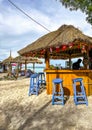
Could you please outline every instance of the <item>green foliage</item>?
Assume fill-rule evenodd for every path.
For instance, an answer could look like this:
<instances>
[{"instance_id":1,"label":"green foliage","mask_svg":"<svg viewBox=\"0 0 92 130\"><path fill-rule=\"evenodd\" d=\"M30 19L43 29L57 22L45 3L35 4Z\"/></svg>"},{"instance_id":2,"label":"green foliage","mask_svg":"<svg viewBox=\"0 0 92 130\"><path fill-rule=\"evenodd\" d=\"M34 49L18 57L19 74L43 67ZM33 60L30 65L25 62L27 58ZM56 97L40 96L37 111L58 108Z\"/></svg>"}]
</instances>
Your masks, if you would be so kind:
<instances>
[{"instance_id":1,"label":"green foliage","mask_svg":"<svg viewBox=\"0 0 92 130\"><path fill-rule=\"evenodd\" d=\"M65 6L67 9L68 7L71 11L80 9L81 11L87 15L86 19L88 23L89 22L92 26L92 0L60 0L60 1L64 7Z\"/></svg>"}]
</instances>

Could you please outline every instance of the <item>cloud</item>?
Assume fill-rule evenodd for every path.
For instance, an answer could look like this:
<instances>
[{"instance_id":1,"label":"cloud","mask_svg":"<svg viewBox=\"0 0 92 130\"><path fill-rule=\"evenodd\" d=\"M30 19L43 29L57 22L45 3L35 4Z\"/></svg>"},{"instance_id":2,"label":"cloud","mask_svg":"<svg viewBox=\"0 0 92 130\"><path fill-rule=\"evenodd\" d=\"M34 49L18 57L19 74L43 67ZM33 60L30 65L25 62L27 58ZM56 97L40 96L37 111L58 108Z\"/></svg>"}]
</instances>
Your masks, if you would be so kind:
<instances>
[{"instance_id":1,"label":"cloud","mask_svg":"<svg viewBox=\"0 0 92 130\"><path fill-rule=\"evenodd\" d=\"M15 7L5 0L0 0L0 53L0 57L4 58L8 58L7 57L9 54L10 48L12 51L12 55L14 56L18 55L17 52L19 50L26 46L45 34L49 32L33 21L18 10ZM84 33L88 35L92 36L92 32L91 25L88 24L85 19L87 17L82 12L78 11L72 11L72 12L67 9L66 9L63 7L62 7L61 3L54 0L46 0L48 1L40 0L41 1L35 0L28 0L24 1L20 0L15 0L14 3L19 7L25 11L28 15L51 31L53 31L60 27L61 25L66 24L71 24L78 28Z\"/></svg>"},{"instance_id":2,"label":"cloud","mask_svg":"<svg viewBox=\"0 0 92 130\"><path fill-rule=\"evenodd\" d=\"M27 33L31 31L34 31L38 33L38 32L40 33L45 32L47 31L42 28L44 27L42 27L23 14L18 10L14 8L14 9L9 6L9 7L6 8L6 7L2 10L4 11L0 13L0 28L2 33L0 34L3 35L7 34L8 31L8 35L21 35L25 33ZM42 13L34 9L33 11L32 9L32 13L28 12L27 13L27 14L39 23L41 24L42 22L44 26L45 23L49 23L49 18Z\"/></svg>"},{"instance_id":3,"label":"cloud","mask_svg":"<svg viewBox=\"0 0 92 130\"><path fill-rule=\"evenodd\" d=\"M3 0L0 0L0 4L2 4Z\"/></svg>"}]
</instances>

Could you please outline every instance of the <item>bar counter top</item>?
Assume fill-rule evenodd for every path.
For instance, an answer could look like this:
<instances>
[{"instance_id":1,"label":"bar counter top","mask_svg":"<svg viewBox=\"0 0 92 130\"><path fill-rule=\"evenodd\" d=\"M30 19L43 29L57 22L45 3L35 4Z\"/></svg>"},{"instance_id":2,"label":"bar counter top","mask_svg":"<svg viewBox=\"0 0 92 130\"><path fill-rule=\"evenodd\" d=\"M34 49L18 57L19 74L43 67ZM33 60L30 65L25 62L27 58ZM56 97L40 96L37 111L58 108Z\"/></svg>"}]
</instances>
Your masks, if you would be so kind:
<instances>
[{"instance_id":1,"label":"bar counter top","mask_svg":"<svg viewBox=\"0 0 92 130\"><path fill-rule=\"evenodd\" d=\"M85 70L86 69L74 70L70 69L72 70L68 69L46 69L43 71L48 72L67 72L65 73L70 72L72 73L77 72L91 72L92 74L92 70L87 69Z\"/></svg>"}]
</instances>

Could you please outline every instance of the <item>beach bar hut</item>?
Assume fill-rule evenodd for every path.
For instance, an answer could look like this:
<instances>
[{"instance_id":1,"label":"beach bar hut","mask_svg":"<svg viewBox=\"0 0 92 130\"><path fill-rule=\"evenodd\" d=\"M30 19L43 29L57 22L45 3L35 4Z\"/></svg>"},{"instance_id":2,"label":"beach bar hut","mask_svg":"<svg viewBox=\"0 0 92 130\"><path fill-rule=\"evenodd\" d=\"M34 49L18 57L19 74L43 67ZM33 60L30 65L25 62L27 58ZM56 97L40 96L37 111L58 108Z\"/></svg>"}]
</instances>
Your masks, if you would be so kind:
<instances>
[{"instance_id":1,"label":"beach bar hut","mask_svg":"<svg viewBox=\"0 0 92 130\"><path fill-rule=\"evenodd\" d=\"M66 95L73 95L72 79L80 77L83 78L86 91L87 95L92 95L92 70L89 60L91 59L92 55L92 37L90 37L84 34L77 28L71 25L63 25L58 29L43 36L34 42L30 44L24 48L18 51L19 54L23 56L30 56L34 57L34 56L45 59L46 67L44 71L46 72L46 82L47 94L52 94L52 80L55 78L62 78L63 80L64 91ZM60 69L54 68L52 69L50 66L50 59L69 59L69 68ZM71 66L71 58L77 58L79 57L83 57L84 64L84 68L83 68L80 70L73 70Z\"/></svg>"}]
</instances>

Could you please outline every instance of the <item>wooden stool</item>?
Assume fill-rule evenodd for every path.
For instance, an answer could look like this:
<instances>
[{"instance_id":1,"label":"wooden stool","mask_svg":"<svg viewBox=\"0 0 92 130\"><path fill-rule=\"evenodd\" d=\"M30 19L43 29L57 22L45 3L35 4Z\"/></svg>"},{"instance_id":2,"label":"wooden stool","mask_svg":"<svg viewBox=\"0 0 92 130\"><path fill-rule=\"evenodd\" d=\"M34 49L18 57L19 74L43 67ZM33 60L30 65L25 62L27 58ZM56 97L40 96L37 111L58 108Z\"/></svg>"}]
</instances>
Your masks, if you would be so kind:
<instances>
[{"instance_id":1,"label":"wooden stool","mask_svg":"<svg viewBox=\"0 0 92 130\"><path fill-rule=\"evenodd\" d=\"M73 82L74 96L74 101L76 105L80 104L84 104L88 105L88 101L86 95L83 83L83 79L81 78L76 78L72 80L74 81ZM79 85L76 85L76 83L78 83L79 81ZM77 90L80 88L80 91Z\"/></svg>"},{"instance_id":2,"label":"wooden stool","mask_svg":"<svg viewBox=\"0 0 92 130\"><path fill-rule=\"evenodd\" d=\"M35 74L32 74L30 78L30 82L29 93L28 95L30 96L31 94L38 95L39 91L39 82L38 78L39 80L39 76L36 72Z\"/></svg>"},{"instance_id":3,"label":"wooden stool","mask_svg":"<svg viewBox=\"0 0 92 130\"><path fill-rule=\"evenodd\" d=\"M64 94L62 84L63 80L59 78L57 78L52 81L53 83L53 87L52 100L52 105L57 104L65 105L64 104ZM56 90L58 85L59 89L58 91Z\"/></svg>"},{"instance_id":4,"label":"wooden stool","mask_svg":"<svg viewBox=\"0 0 92 130\"><path fill-rule=\"evenodd\" d=\"M45 75L44 72L39 72L39 84L44 85L42 84L46 85Z\"/></svg>"}]
</instances>

